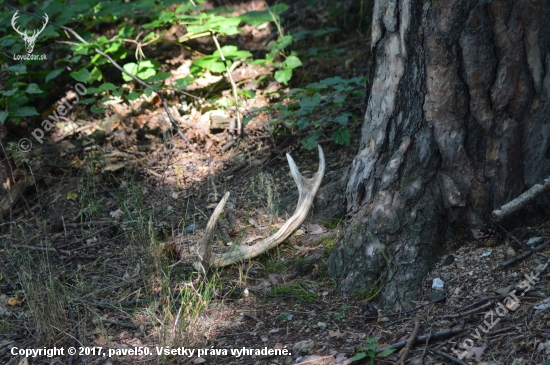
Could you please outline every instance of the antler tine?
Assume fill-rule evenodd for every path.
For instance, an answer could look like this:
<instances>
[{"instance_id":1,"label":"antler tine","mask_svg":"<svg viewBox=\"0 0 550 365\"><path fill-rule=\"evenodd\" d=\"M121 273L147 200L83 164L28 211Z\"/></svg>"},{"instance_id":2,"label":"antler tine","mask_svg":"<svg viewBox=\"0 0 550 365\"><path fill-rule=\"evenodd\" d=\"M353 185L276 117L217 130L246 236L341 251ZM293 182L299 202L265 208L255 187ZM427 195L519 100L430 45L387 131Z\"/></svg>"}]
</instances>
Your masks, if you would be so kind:
<instances>
[{"instance_id":1,"label":"antler tine","mask_svg":"<svg viewBox=\"0 0 550 365\"><path fill-rule=\"evenodd\" d=\"M45 22L43 22L43 26L39 33L41 33L45 28L48 23L49 19L48 15L45 12Z\"/></svg>"},{"instance_id":2,"label":"antler tine","mask_svg":"<svg viewBox=\"0 0 550 365\"><path fill-rule=\"evenodd\" d=\"M19 30L19 26L18 25L16 29L16 21L19 16L18 14L18 10L17 10L12 17L12 19L11 23L13 28L18 34L22 35L26 35L27 34L20 31Z\"/></svg>"},{"instance_id":3,"label":"antler tine","mask_svg":"<svg viewBox=\"0 0 550 365\"><path fill-rule=\"evenodd\" d=\"M253 246L246 246L244 245L232 247L230 251L222 254L212 253L212 245L213 233L216 222L230 194L226 193L224 197L217 206L208 223L205 235L200 243L198 258L198 267L223 267L244 260L253 258L268 250L277 246L289 237L302 223L306 217L312 204L315 195L321 183L325 170L325 160L323 151L320 145L318 146L319 158L319 167L317 172L312 178L308 179L304 178L300 173L294 161L288 153L287 158L291 173L295 181L298 188L299 196L298 203L293 214L287 221L274 235L270 236Z\"/></svg>"},{"instance_id":4,"label":"antler tine","mask_svg":"<svg viewBox=\"0 0 550 365\"><path fill-rule=\"evenodd\" d=\"M230 195L230 192L227 192L222 199L218 204L215 209L207 224L206 231L202 239L199 244L199 253L198 251L199 260L204 264L208 266L212 255L213 236L216 224L219 217L222 212L225 205Z\"/></svg>"}]
</instances>

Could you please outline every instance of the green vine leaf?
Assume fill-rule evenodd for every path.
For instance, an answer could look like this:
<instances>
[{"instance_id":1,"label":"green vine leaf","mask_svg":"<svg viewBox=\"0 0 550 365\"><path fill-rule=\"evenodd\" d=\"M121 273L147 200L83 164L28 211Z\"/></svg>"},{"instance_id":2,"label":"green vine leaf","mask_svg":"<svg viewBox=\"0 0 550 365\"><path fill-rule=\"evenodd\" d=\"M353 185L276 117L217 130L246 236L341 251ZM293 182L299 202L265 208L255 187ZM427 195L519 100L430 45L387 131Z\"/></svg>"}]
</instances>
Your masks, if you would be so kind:
<instances>
[{"instance_id":1,"label":"green vine leaf","mask_svg":"<svg viewBox=\"0 0 550 365\"><path fill-rule=\"evenodd\" d=\"M77 81L87 83L88 80L90 76L90 72L86 69L84 68L78 71L71 72L70 75L72 77Z\"/></svg>"}]
</instances>

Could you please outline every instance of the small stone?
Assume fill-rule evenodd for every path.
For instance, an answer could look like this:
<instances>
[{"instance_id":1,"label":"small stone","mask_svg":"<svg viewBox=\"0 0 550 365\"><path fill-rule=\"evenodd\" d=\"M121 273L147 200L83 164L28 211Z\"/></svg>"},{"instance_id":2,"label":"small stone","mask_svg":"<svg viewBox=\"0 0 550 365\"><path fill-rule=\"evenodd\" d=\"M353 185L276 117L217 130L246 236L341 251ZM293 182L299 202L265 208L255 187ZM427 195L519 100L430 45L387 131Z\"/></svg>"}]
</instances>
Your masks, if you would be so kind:
<instances>
[{"instance_id":1,"label":"small stone","mask_svg":"<svg viewBox=\"0 0 550 365\"><path fill-rule=\"evenodd\" d=\"M318 328L322 330L325 330L327 326L327 324L323 322L318 322L317 325Z\"/></svg>"},{"instance_id":2,"label":"small stone","mask_svg":"<svg viewBox=\"0 0 550 365\"><path fill-rule=\"evenodd\" d=\"M441 289L445 286L444 285L443 281L439 278L434 278L433 281L432 285L432 289Z\"/></svg>"},{"instance_id":3,"label":"small stone","mask_svg":"<svg viewBox=\"0 0 550 365\"><path fill-rule=\"evenodd\" d=\"M437 290L428 294L428 300L431 302L437 302L445 298L445 296L446 298L445 291L441 290Z\"/></svg>"},{"instance_id":4,"label":"small stone","mask_svg":"<svg viewBox=\"0 0 550 365\"><path fill-rule=\"evenodd\" d=\"M442 267L444 267L450 265L455 262L455 257L453 255L449 255L442 263Z\"/></svg>"},{"instance_id":5,"label":"small stone","mask_svg":"<svg viewBox=\"0 0 550 365\"><path fill-rule=\"evenodd\" d=\"M315 342L311 339L307 339L309 340L298 341L300 342L295 343L293 347L292 348L292 353L297 355L310 353L313 349L315 345Z\"/></svg>"},{"instance_id":6,"label":"small stone","mask_svg":"<svg viewBox=\"0 0 550 365\"><path fill-rule=\"evenodd\" d=\"M506 287L497 289L495 292L500 295L506 296L507 295L513 290L513 288L512 286L508 286Z\"/></svg>"},{"instance_id":7,"label":"small stone","mask_svg":"<svg viewBox=\"0 0 550 365\"><path fill-rule=\"evenodd\" d=\"M532 237L525 243L528 245L533 246L542 242L543 240L543 238L541 237Z\"/></svg>"},{"instance_id":8,"label":"small stone","mask_svg":"<svg viewBox=\"0 0 550 365\"><path fill-rule=\"evenodd\" d=\"M196 229L197 228L196 225L192 224L193 225L190 225L186 227L185 228L186 233L193 233Z\"/></svg>"}]
</instances>

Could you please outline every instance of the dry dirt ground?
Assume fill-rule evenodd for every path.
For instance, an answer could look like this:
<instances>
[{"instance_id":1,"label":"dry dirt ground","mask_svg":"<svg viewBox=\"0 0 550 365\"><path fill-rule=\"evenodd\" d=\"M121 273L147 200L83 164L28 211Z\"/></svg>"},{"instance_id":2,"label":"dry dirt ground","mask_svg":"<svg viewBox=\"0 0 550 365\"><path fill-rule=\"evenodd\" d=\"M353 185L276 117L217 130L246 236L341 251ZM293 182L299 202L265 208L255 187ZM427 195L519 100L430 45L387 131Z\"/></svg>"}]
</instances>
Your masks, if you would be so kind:
<instances>
[{"instance_id":1,"label":"dry dirt ground","mask_svg":"<svg viewBox=\"0 0 550 365\"><path fill-rule=\"evenodd\" d=\"M228 144L227 128L213 129L209 121L212 106L168 93L172 111L186 139L176 135L164 141L161 134L168 131L159 97L139 98L134 104L110 104L108 115L95 119L79 110L65 130L60 128L50 135L50 143L24 156L12 148L9 168L20 183L17 201L7 204L0 231L0 363L9 364L141 364L165 362L183 364L349 364L357 352L368 355L356 363L396 363L412 333L421 337L407 352L407 364L542 364L550 357L550 320L545 300L550 295L548 253L541 245L550 240L550 221L542 219L495 232L473 232L474 239L463 238L447 243L448 253L425 280L420 299L409 310L394 314L376 305L380 286L344 299L326 271L326 258L345 227L345 218L333 211L331 189L355 154L361 120L352 127L352 145L344 148L322 139L327 163L327 173L316 209L288 242L254 260L225 268L200 278L186 260L201 238L209 215L226 190L233 194L216 233L216 249L223 250L234 244L252 244L282 226L296 201L295 187L287 168L285 153L290 153L306 178L317 170L317 154L300 146L301 133L269 134L271 113L263 113L246 127L246 137L233 145ZM330 76L353 77L367 74L365 35L329 40L345 46L348 62L343 63L339 55L312 59L294 81L297 87ZM285 87L271 82L260 84L255 97L247 101L244 110L272 104ZM65 348L64 356L12 356L12 349L42 348ZM229 96L228 86L219 78L207 74L198 95L217 92ZM253 82L264 70L243 64L234 71L241 85ZM174 79L185 73L190 63L176 56L166 62L175 66ZM168 347L181 351L195 349L193 355L156 355ZM519 241L543 248L519 261L516 257L528 251ZM380 350L387 346L398 350L386 356L369 353L368 347ZM152 355L122 355L135 347L150 350ZM435 278L443 282L443 289L432 289ZM70 345L79 349L76 355L67 355ZM362 106L350 105L360 114ZM102 355L115 351L112 357Z\"/></svg>"}]
</instances>

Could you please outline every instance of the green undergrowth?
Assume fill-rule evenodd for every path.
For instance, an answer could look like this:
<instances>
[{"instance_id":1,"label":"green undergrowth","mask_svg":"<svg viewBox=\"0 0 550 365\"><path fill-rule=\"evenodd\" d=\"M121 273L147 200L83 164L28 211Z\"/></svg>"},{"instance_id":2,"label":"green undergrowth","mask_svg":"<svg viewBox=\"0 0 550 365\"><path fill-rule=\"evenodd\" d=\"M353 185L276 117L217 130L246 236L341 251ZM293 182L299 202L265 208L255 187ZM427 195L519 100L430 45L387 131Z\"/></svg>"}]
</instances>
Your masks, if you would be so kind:
<instances>
[{"instance_id":1,"label":"green undergrowth","mask_svg":"<svg viewBox=\"0 0 550 365\"><path fill-rule=\"evenodd\" d=\"M275 299L294 299L302 301L309 303L313 303L317 301L317 295L310 292L306 285L298 282L294 282L287 285L283 285L273 289L268 293L268 297Z\"/></svg>"}]
</instances>

